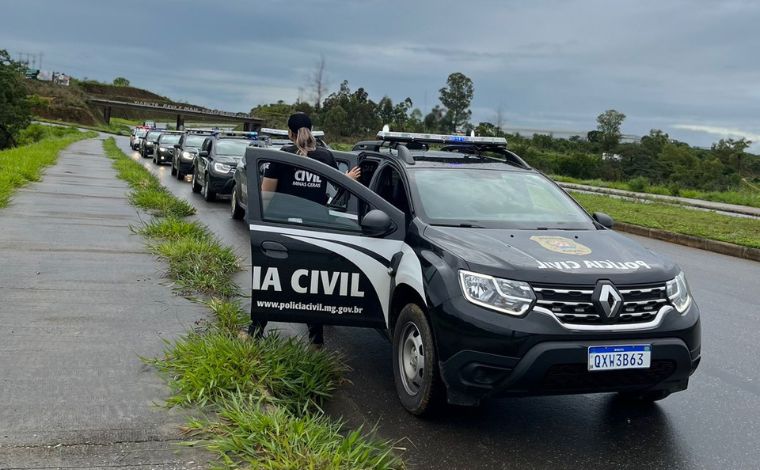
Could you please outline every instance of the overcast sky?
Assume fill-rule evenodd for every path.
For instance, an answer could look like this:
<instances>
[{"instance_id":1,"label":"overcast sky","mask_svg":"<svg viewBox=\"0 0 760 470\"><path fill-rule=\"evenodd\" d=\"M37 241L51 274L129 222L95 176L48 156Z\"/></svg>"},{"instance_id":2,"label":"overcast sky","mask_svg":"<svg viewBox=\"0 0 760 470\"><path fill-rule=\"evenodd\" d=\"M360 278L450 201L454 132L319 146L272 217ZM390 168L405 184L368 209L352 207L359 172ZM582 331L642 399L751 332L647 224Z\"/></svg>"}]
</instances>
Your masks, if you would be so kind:
<instances>
[{"instance_id":1,"label":"overcast sky","mask_svg":"<svg viewBox=\"0 0 760 470\"><path fill-rule=\"evenodd\" d=\"M499 106L508 127L585 131L595 127L595 116L611 107L627 114L623 132L641 135L656 127L692 144L706 146L724 136L745 136L759 143L752 148L760 152L760 2L752 0L472 0L468 1L420 0L206 1L0 0L0 47L12 52L44 52L42 68L105 81L124 75L133 84L179 100L225 110L246 112L256 104L297 99L321 54L325 56L331 91L345 78L353 89L362 85L376 101L386 94L396 101L409 97L425 112L438 103L438 90L451 72L462 72L474 80L473 121L495 121Z\"/></svg>"}]
</instances>

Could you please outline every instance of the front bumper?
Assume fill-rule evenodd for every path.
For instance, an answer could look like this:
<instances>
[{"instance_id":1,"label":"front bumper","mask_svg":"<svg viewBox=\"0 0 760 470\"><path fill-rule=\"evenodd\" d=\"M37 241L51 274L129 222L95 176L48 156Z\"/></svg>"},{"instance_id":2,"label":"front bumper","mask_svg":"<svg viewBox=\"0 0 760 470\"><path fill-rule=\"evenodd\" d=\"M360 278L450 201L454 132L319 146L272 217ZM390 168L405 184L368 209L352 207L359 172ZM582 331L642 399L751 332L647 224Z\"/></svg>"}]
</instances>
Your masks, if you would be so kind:
<instances>
[{"instance_id":1,"label":"front bumper","mask_svg":"<svg viewBox=\"0 0 760 470\"><path fill-rule=\"evenodd\" d=\"M192 172L193 168L193 159L186 160L188 159L179 158L177 159L178 163L177 164L179 171L183 173L184 174L188 174Z\"/></svg>"},{"instance_id":2,"label":"front bumper","mask_svg":"<svg viewBox=\"0 0 760 470\"><path fill-rule=\"evenodd\" d=\"M156 155L156 159L159 163L172 162L173 157L173 153L170 151L163 151L165 152L158 151Z\"/></svg>"},{"instance_id":3,"label":"front bumper","mask_svg":"<svg viewBox=\"0 0 760 470\"><path fill-rule=\"evenodd\" d=\"M231 195L234 184L234 172L231 172L225 175L220 175L216 173L212 172L209 175L209 188L218 195Z\"/></svg>"},{"instance_id":4,"label":"front bumper","mask_svg":"<svg viewBox=\"0 0 760 470\"><path fill-rule=\"evenodd\" d=\"M431 312L439 352L441 376L447 387L449 403L473 406L488 397L658 390L674 392L687 389L689 377L699 365L701 342L699 312L695 303L684 316L673 310L666 314L657 328L637 331L605 332L571 331L563 327L553 318L539 312L532 312L522 318L510 317L471 304L461 297L447 302ZM652 344L651 368L588 372L588 346L621 345L627 344Z\"/></svg>"}]
</instances>

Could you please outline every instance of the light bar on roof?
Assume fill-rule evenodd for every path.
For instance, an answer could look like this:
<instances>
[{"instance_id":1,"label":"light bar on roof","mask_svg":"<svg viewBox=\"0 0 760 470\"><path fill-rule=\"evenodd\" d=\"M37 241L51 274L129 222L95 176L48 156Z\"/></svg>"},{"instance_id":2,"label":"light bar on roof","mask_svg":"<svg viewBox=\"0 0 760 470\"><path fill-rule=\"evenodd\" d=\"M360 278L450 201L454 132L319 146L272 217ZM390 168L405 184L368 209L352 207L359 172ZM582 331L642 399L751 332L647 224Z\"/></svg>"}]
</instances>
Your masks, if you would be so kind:
<instances>
[{"instance_id":1,"label":"light bar on roof","mask_svg":"<svg viewBox=\"0 0 760 470\"><path fill-rule=\"evenodd\" d=\"M504 137L479 137L459 135L432 134L424 133L415 133L399 132L381 131L377 133L377 138L384 141L393 142L416 142L446 144L466 144L497 145L504 146L508 143Z\"/></svg>"},{"instance_id":2,"label":"light bar on roof","mask_svg":"<svg viewBox=\"0 0 760 470\"><path fill-rule=\"evenodd\" d=\"M288 136L288 130L286 129L262 128L258 131L262 134L273 136ZM312 135L315 137L324 137L324 131L312 131Z\"/></svg>"}]
</instances>

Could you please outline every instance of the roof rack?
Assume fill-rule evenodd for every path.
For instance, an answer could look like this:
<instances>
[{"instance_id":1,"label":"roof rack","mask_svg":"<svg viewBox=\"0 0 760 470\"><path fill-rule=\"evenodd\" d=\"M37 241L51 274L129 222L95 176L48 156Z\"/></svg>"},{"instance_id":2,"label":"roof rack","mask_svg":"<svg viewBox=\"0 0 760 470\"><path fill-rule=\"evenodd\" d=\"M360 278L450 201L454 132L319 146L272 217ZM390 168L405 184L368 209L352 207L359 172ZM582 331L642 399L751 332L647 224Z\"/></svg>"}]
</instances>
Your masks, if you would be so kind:
<instances>
[{"instance_id":1,"label":"roof rack","mask_svg":"<svg viewBox=\"0 0 760 470\"><path fill-rule=\"evenodd\" d=\"M288 129L262 128L259 130L260 134L264 134L274 136L288 136ZM315 137L324 137L324 131L312 131L312 135Z\"/></svg>"},{"instance_id":2,"label":"roof rack","mask_svg":"<svg viewBox=\"0 0 760 470\"><path fill-rule=\"evenodd\" d=\"M417 142L433 144L473 144L505 147L507 143L506 139L502 137L481 137L458 135L435 134L421 133L394 132L383 130L377 133L377 138L383 141L402 143L407 142Z\"/></svg>"}]
</instances>

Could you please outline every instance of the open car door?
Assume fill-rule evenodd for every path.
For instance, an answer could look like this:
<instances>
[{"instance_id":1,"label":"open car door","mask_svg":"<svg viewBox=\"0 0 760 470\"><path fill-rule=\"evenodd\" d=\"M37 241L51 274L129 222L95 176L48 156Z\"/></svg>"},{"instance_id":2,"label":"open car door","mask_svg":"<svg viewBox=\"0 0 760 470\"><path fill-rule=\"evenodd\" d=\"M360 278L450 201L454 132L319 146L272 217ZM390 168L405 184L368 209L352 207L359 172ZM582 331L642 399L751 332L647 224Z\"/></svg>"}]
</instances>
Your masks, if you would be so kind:
<instances>
[{"instance_id":1,"label":"open car door","mask_svg":"<svg viewBox=\"0 0 760 470\"><path fill-rule=\"evenodd\" d=\"M331 167L313 159L276 150L251 147L246 152L248 199L247 213L250 230L252 271L251 318L281 322L309 322L366 327L386 327L394 272L393 264L399 261L405 237L405 218L403 213L364 186ZM262 192L263 171L249 171L268 168L276 164L278 175L291 175L277 182L277 192ZM324 200L318 201L296 196L298 189L291 191L280 185L291 185L303 188L325 188Z\"/></svg>"}]
</instances>

